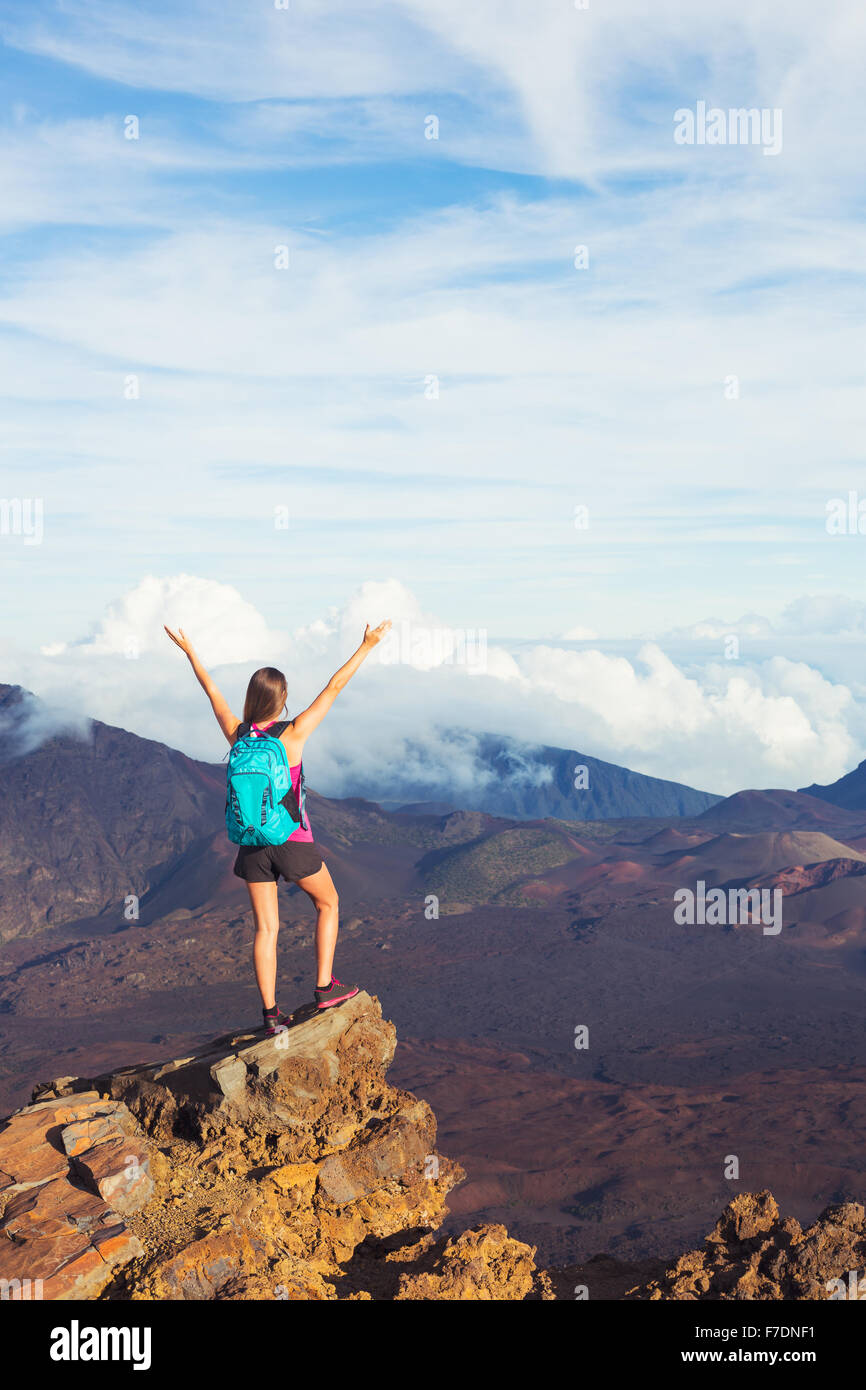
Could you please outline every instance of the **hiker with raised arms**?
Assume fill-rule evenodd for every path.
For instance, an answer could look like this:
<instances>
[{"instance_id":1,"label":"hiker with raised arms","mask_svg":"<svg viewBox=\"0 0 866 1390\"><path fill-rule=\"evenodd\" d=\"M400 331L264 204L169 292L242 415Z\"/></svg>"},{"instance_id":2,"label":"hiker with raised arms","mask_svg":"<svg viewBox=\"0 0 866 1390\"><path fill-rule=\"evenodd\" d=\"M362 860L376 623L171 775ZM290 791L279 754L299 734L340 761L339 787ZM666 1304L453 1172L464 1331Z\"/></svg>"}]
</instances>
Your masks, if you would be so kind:
<instances>
[{"instance_id":1,"label":"hiker with raised arms","mask_svg":"<svg viewBox=\"0 0 866 1390\"><path fill-rule=\"evenodd\" d=\"M227 774L226 827L230 840L239 846L233 872L247 883L255 925L253 957L257 984L261 995L266 1030L273 1035L291 1022L276 1004L276 953L279 924L277 886L280 876L296 884L309 896L317 912L316 942L317 974L314 996L318 1009L331 1008L358 993L358 986L343 984L333 976L332 967L338 931L338 896L329 871L317 849L306 813L302 756L306 741L330 709L335 699L391 626L390 619L373 629L367 626L361 644L307 709L291 720L281 721L279 715L286 712L287 682L283 672L268 666L254 672L247 688L242 722L233 713L182 630L164 630L188 658L198 680L207 695L220 728L231 746Z\"/></svg>"}]
</instances>

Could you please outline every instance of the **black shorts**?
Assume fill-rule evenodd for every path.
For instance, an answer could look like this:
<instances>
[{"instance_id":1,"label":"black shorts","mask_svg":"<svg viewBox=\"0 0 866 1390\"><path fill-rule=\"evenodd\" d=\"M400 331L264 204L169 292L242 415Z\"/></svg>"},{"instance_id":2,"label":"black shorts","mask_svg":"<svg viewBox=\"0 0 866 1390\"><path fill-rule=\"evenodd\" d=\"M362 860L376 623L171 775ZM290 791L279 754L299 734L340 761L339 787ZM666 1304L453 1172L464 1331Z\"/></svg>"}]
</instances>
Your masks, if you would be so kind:
<instances>
[{"instance_id":1,"label":"black shorts","mask_svg":"<svg viewBox=\"0 0 866 1390\"><path fill-rule=\"evenodd\" d=\"M233 869L235 875L249 882L276 882L281 876L292 883L317 873L324 863L314 842L288 840L281 845L267 846L240 846Z\"/></svg>"}]
</instances>

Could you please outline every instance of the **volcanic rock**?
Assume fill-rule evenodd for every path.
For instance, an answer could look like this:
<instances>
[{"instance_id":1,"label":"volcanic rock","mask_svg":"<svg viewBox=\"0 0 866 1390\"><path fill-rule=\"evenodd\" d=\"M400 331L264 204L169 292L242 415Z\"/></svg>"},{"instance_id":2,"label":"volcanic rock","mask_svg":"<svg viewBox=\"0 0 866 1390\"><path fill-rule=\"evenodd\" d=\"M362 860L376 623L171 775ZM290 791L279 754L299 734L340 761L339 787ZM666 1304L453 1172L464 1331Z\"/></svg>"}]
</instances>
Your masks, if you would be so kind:
<instances>
[{"instance_id":1,"label":"volcanic rock","mask_svg":"<svg viewBox=\"0 0 866 1390\"><path fill-rule=\"evenodd\" d=\"M503 1227L480 1227L456 1239L435 1241L448 1191L465 1176L460 1168L435 1151L436 1121L427 1103L385 1082L385 1073L394 1053L395 1033L376 1000L362 992L338 1008L313 1014L273 1037L248 1032L220 1037L190 1056L132 1066L90 1078L65 1077L39 1087L33 1104L12 1116L0 1134L3 1212L0 1277L44 1278L44 1297L204 1300L273 1299L523 1299L533 1286L535 1249L510 1239Z\"/></svg>"},{"instance_id":2,"label":"volcanic rock","mask_svg":"<svg viewBox=\"0 0 866 1390\"><path fill-rule=\"evenodd\" d=\"M740 1194L727 1206L701 1249L684 1254L661 1278L628 1292L629 1299L670 1300L822 1300L852 1297L866 1296L866 1279L859 1294L859 1283L866 1265L866 1212L859 1202L828 1206L813 1224L804 1230L795 1218L782 1218L770 1191Z\"/></svg>"}]
</instances>

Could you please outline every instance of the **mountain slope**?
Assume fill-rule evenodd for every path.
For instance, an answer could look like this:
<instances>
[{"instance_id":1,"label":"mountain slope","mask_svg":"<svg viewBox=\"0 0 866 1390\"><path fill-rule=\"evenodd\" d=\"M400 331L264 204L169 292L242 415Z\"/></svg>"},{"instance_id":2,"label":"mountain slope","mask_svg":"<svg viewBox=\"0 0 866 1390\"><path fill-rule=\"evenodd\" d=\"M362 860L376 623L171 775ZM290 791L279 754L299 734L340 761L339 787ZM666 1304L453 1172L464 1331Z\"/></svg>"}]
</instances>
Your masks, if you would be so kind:
<instances>
[{"instance_id":1,"label":"mountain slope","mask_svg":"<svg viewBox=\"0 0 866 1390\"><path fill-rule=\"evenodd\" d=\"M821 832L788 831L751 834L722 834L697 847L690 848L685 855L674 852L667 864L667 872L681 874L684 882L699 878L714 886L733 881L749 880L786 869L842 859L866 863L866 856Z\"/></svg>"},{"instance_id":2,"label":"mountain slope","mask_svg":"<svg viewBox=\"0 0 866 1390\"><path fill-rule=\"evenodd\" d=\"M34 708L34 698L17 687L0 686L0 709L5 716L0 733L0 940L96 914L115 903L120 923L126 895L144 896L196 842L212 836L223 815L225 795L218 768L194 761L163 744L93 721L87 739L60 734L18 757L14 731Z\"/></svg>"},{"instance_id":3,"label":"mountain slope","mask_svg":"<svg viewBox=\"0 0 866 1390\"><path fill-rule=\"evenodd\" d=\"M231 878L230 848L220 840L225 798L225 768L194 760L163 744L93 720L84 736L52 731L51 717L38 698L16 686L0 685L0 941L115 910L121 925L125 897L136 894L149 916L202 904L215 894L236 896L237 882ZM560 812L563 820L627 816L696 814L715 801L711 796L560 749L527 749L487 736L477 742L487 791L476 793L519 820ZM392 814L360 798L332 801L310 794L311 815L317 838L341 869L344 890L370 899L396 892L420 891L430 865L417 866L425 854L485 839L509 828L509 820L485 814L487 807L472 807L444 816ZM571 856L562 830L534 828L520 845L521 875L537 873ZM496 878L519 841L506 842L481 852ZM590 786L579 793L572 790L576 765L588 767Z\"/></svg>"},{"instance_id":4,"label":"mountain slope","mask_svg":"<svg viewBox=\"0 0 866 1390\"><path fill-rule=\"evenodd\" d=\"M841 835L843 828L862 824L862 816L832 804L807 791L795 792L783 789L749 789L735 793L714 805L695 818L695 826L703 828L734 829L741 832L795 829L833 829Z\"/></svg>"},{"instance_id":5,"label":"mountain slope","mask_svg":"<svg viewBox=\"0 0 866 1390\"><path fill-rule=\"evenodd\" d=\"M493 735L479 736L474 751L474 776L470 787L462 786L453 799L463 808L480 810L517 819L605 820L614 818L696 816L720 801L720 797L681 784L641 774L577 751L520 742ZM404 803L425 798L425 789L420 785L416 788L407 787ZM586 769L581 778L588 785L575 787L577 769Z\"/></svg>"},{"instance_id":6,"label":"mountain slope","mask_svg":"<svg viewBox=\"0 0 866 1390\"><path fill-rule=\"evenodd\" d=\"M834 783L823 786L815 784L802 789L803 793L845 809L853 811L866 811L866 759L857 768L840 778Z\"/></svg>"}]
</instances>

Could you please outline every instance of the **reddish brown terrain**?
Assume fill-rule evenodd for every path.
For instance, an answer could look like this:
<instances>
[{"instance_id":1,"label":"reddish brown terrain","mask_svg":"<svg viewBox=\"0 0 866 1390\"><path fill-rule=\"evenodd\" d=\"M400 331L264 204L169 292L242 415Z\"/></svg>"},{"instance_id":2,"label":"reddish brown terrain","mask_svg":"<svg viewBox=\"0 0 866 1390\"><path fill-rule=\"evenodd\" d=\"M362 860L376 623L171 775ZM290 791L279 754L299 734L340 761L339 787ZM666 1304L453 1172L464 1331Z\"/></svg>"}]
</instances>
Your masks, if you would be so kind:
<instances>
[{"instance_id":1,"label":"reddish brown terrain","mask_svg":"<svg viewBox=\"0 0 866 1390\"><path fill-rule=\"evenodd\" d=\"M515 821L474 811L430 814L388 813L369 802L310 797L311 820L341 892L343 927L337 969L379 996L400 1037L391 1080L430 1102L439 1120L441 1148L466 1170L467 1179L450 1194L447 1231L490 1220L535 1247L542 1265L577 1265L598 1253L628 1261L666 1258L696 1244L735 1194L768 1187L789 1216L808 1224L829 1204L861 1200L865 1191L866 812L800 792L743 792L692 818ZM186 1052L219 1033L257 1024L259 1005L251 973L249 912L222 829L222 771L99 725L92 746L58 739L3 767L4 942L0 967L0 1113L25 1104L39 1078L88 1074ZM782 931L767 936L759 923L677 926L672 894L702 879L710 887L779 887L785 896ZM302 894L281 889L280 1001L286 1008L310 997L312 913ZM105 809L101 797L119 758L127 788ZM160 817L147 788L164 785L168 767L170 795ZM139 920L125 920L124 898L140 895ZM80 826L79 800L90 818L77 841L65 818ZM147 802L131 826L124 818L139 799Z\"/></svg>"}]
</instances>

